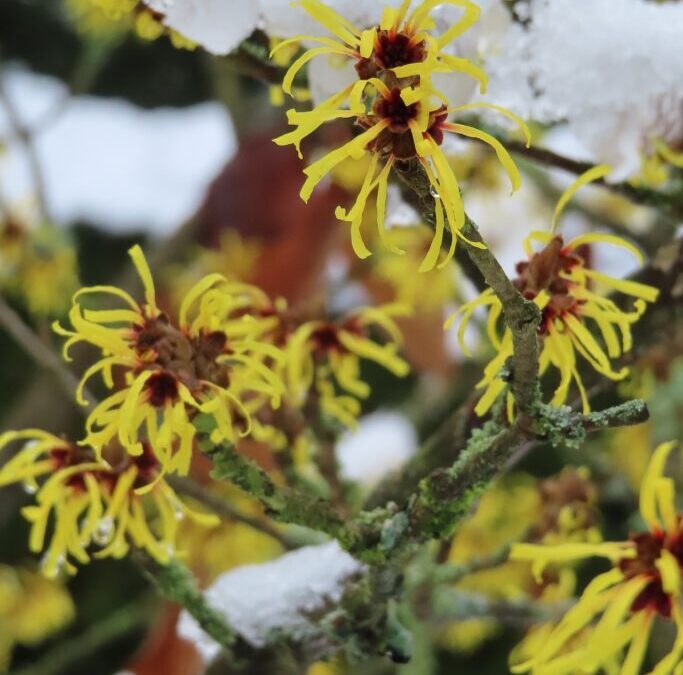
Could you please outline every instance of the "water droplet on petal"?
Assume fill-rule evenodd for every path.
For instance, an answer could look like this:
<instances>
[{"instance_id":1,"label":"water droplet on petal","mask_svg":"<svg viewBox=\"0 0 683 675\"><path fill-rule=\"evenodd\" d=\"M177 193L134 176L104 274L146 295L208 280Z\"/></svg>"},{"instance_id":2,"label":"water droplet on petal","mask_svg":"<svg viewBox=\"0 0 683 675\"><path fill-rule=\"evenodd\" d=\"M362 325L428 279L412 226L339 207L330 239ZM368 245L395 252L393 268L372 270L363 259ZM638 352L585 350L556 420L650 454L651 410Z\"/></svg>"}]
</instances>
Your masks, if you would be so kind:
<instances>
[{"instance_id":1,"label":"water droplet on petal","mask_svg":"<svg viewBox=\"0 0 683 675\"><path fill-rule=\"evenodd\" d=\"M96 544L100 546L105 546L111 541L114 531L114 520L110 517L106 517L101 519L93 536L93 539Z\"/></svg>"},{"instance_id":2,"label":"water droplet on petal","mask_svg":"<svg viewBox=\"0 0 683 675\"><path fill-rule=\"evenodd\" d=\"M22 488L25 493L30 495L34 495L38 491L38 487L36 483L31 481L24 481L22 484Z\"/></svg>"},{"instance_id":3,"label":"water droplet on petal","mask_svg":"<svg viewBox=\"0 0 683 675\"><path fill-rule=\"evenodd\" d=\"M435 187L434 185L430 185L430 194L433 198L438 199L440 199L440 195L438 191Z\"/></svg>"},{"instance_id":4,"label":"water droplet on petal","mask_svg":"<svg viewBox=\"0 0 683 675\"><path fill-rule=\"evenodd\" d=\"M40 564L40 568L44 576L49 579L56 579L60 574L65 564L66 560L64 555L55 556L47 552L41 559Z\"/></svg>"}]
</instances>

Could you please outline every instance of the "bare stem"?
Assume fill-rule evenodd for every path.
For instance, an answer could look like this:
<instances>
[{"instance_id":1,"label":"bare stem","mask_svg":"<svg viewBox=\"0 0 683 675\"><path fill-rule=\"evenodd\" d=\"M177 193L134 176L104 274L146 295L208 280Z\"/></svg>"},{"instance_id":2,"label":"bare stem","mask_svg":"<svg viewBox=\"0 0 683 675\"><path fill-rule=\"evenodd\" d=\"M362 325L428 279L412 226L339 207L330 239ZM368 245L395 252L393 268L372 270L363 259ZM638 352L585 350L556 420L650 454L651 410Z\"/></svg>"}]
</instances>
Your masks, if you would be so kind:
<instances>
[{"instance_id":1,"label":"bare stem","mask_svg":"<svg viewBox=\"0 0 683 675\"><path fill-rule=\"evenodd\" d=\"M488 555L477 557L465 563L460 564L446 563L439 566L434 570L433 581L437 584L454 584L467 576L474 574L478 572L494 568L504 563L508 560L512 545L511 543L505 543Z\"/></svg>"},{"instance_id":2,"label":"bare stem","mask_svg":"<svg viewBox=\"0 0 683 675\"><path fill-rule=\"evenodd\" d=\"M659 209L674 217L683 217L683 204L680 195L665 193L645 187L633 185L627 182L610 183L604 179L595 180L595 184L600 185L613 192L621 195L635 203ZM574 160L558 154L548 149L534 146L527 148L523 142L499 138L510 152L536 163L560 169L579 176L595 166L590 163Z\"/></svg>"},{"instance_id":3,"label":"bare stem","mask_svg":"<svg viewBox=\"0 0 683 675\"><path fill-rule=\"evenodd\" d=\"M187 477L167 476L166 479L176 492L189 497L206 506L218 515L240 522L271 537L280 543L284 549L289 550L299 548L300 544L298 540L290 537L266 520L250 515L235 507L230 502L211 492L204 486L192 479Z\"/></svg>"},{"instance_id":4,"label":"bare stem","mask_svg":"<svg viewBox=\"0 0 683 675\"><path fill-rule=\"evenodd\" d=\"M166 565L161 565L141 551L136 551L135 556L138 563L145 573L165 598L182 606L192 615L204 631L223 647L230 650L238 639L237 635L226 622L222 614L210 606L205 596L198 588L195 579L189 569L177 560L173 560Z\"/></svg>"},{"instance_id":5,"label":"bare stem","mask_svg":"<svg viewBox=\"0 0 683 675\"><path fill-rule=\"evenodd\" d=\"M33 133L24 124L7 90L2 73L0 73L0 102L5 110L12 134L23 146L25 151L38 205L43 218L48 218L49 214L47 204L45 184L43 172L41 167Z\"/></svg>"},{"instance_id":6,"label":"bare stem","mask_svg":"<svg viewBox=\"0 0 683 675\"><path fill-rule=\"evenodd\" d=\"M0 323L13 338L17 344L38 364L53 374L55 378L69 398L73 399L79 383L78 379L65 365L59 357L48 347L44 343L23 320L19 314L0 295ZM96 404L97 400L88 389L84 388L83 397L92 405ZM78 406L81 413L87 416L87 412L85 408Z\"/></svg>"},{"instance_id":7,"label":"bare stem","mask_svg":"<svg viewBox=\"0 0 683 675\"><path fill-rule=\"evenodd\" d=\"M536 305L522 296L510 280L489 248L478 248L462 242L469 257L489 287L494 291L501 302L505 320L512 334L514 349L512 381L511 387L519 415L518 424L525 428L531 425L539 404L538 367L539 350L537 334L537 327L540 321L540 311ZM398 175L417 197L417 204L423 216L428 223L434 223L434 202L428 177L419 162L412 160L396 167ZM474 222L467 215L462 234L469 240L480 244L484 242Z\"/></svg>"}]
</instances>

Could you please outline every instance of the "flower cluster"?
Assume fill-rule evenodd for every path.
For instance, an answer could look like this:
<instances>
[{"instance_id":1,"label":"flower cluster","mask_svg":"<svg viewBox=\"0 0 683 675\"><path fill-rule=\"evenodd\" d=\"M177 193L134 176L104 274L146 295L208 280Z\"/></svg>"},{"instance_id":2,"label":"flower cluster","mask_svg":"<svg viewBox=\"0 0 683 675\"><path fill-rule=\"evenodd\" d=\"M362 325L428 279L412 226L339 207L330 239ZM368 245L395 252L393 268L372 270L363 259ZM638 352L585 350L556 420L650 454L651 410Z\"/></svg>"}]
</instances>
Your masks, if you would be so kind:
<instances>
[{"instance_id":1,"label":"flower cluster","mask_svg":"<svg viewBox=\"0 0 683 675\"><path fill-rule=\"evenodd\" d=\"M563 237L554 233L560 214L575 192L583 185L604 175L610 167L597 167L584 174L568 188L559 200L550 232L532 232L525 241L527 260L519 263L514 284L525 298L536 303L543 315L538 330L542 346L539 365L542 376L551 366L559 371L560 380L550 404L558 406L566 402L573 381L577 386L585 413L590 409L576 357L581 356L598 374L616 381L623 379L629 373L626 367L615 369L611 363L632 349L631 326L641 318L648 304L657 301L658 290L651 286L630 280L613 278L589 267L580 250L589 244L604 243L624 248L642 262L640 251L625 240L614 235L593 233L580 235L565 243ZM488 309L487 334L497 353L485 368L483 379L476 385L484 391L475 411L480 415L485 415L508 387L504 377L506 362L513 354L512 334L509 327L500 332L502 305L492 289L486 289L473 301L462 306L447 322L447 328L460 316L459 338L464 354L470 354L464 339L469 322L476 310L481 307ZM635 298L633 311L625 311L613 300L595 291L595 285ZM597 328L600 338L588 326L590 320ZM544 246L537 252L532 245L536 241ZM508 393L508 407L512 408L512 397Z\"/></svg>"},{"instance_id":2,"label":"flower cluster","mask_svg":"<svg viewBox=\"0 0 683 675\"><path fill-rule=\"evenodd\" d=\"M667 623L672 644L651 675L683 675L683 514L677 510L674 481L664 473L674 442L657 447L641 481L640 513L648 528L619 542L603 541L597 509L599 493L588 469L567 467L550 478L507 476L493 484L553 420L574 419L565 405L576 391L585 414L590 411L586 372L615 383L627 377L636 324L660 295L653 285L606 275L591 264L594 245L618 247L643 262L640 250L620 236L593 232L565 238L556 228L565 209L581 186L617 173L603 164L583 174L561 195L548 231L528 231L513 278L500 281L501 268L465 211L476 212L476 182L519 189L522 177L510 154L524 148L468 122L471 113L497 114L531 146L531 131L518 115L494 103L457 100L447 78L462 79L485 95L489 77L467 45L482 12L474 0L362 0L312 0L296 0L290 24L322 26L279 34L266 19L281 1L238 0L65 0L89 29L100 30L100 14L150 40L166 34L177 47L203 46L220 55L238 48L231 65L252 71L272 86L286 72L271 101L316 101L315 107L287 110L288 131L273 142L301 150L327 124L342 121L342 140L308 164L300 196L305 203L331 174L355 197L334 212L351 229L342 264L355 254L346 279L388 304L335 311L356 298L354 293L323 309L317 298L293 306L251 284L270 257L265 227L238 228L221 238L219 249L171 269L167 296L160 295L141 246L130 248L140 294L107 284L77 289L76 254L53 230L25 231L9 218L0 231L0 289L20 295L32 314L62 316L53 324L68 362L77 345L89 359L73 394L88 411L83 434L74 441L37 428L0 434L0 488L21 485L32 501L20 512L29 524L29 550L42 556L43 589L95 559L120 559L136 549L163 566L181 555L202 582L307 542L309 528L334 536L329 561L316 546L271 565L274 579L311 554L329 580L330 561L344 568L315 617L331 628L314 647L323 654L349 646L356 657L377 653L378 644L397 662L407 656L402 617L438 620L441 645L472 652L508 622L507 610L532 628L511 656L512 672L551 675L606 672L636 675L644 669L650 636ZM490 346L474 412L490 421L471 419L469 367L442 373L460 377L443 402L463 404L447 418L421 388L438 389L424 377L410 408L435 408L411 431L405 466L362 499L368 471L346 471L341 431L354 427L371 403L374 370L387 379L408 377L400 320L415 313L416 359L432 351L425 336L450 301L460 301L454 252L464 243L472 264L492 286L459 308L445 326L459 320L458 340L467 357L466 331L480 318ZM291 614L292 593L275 594L281 605L258 613L253 643L242 619L255 607L244 580L259 586L264 569L243 569L217 581L207 593L208 605L227 589L248 600L224 625L200 603L184 574L158 586L197 614L198 623L228 647L234 640L257 649L271 646L266 614ZM644 151L641 184L677 186L682 160L678 123L670 134L654 133L630 150ZM550 406L532 404L530 425L517 424L509 364L532 357L527 371L548 386ZM32 634L4 624L20 623L20 596L0 564L0 671L4 653ZM556 3L495 2L527 50L533 51L539 15ZM353 78L323 95L302 71L317 57L331 58ZM530 350L518 349L506 297L512 297L541 319ZM409 187L420 214L402 229L393 209L392 175ZM654 209L676 211L675 194L656 193L633 182L616 190ZM643 402L585 417L583 431L640 418ZM595 577L562 618L556 612L583 584L578 564L591 557L607 559L611 568ZM448 135L470 140L486 160L450 157ZM580 165L543 148L525 158L572 170ZM74 614L68 593L44 613L64 623ZM270 626L302 645L319 631L297 633L293 622ZM293 587L310 596L312 567L303 565ZM254 503L208 481L228 476ZM541 68L532 81L542 102L551 87ZM26 350L54 368L38 341ZM383 430L365 446L393 445ZM194 510L189 495L224 516ZM265 515L298 527L281 530L262 519ZM225 224L219 214L207 227L215 234ZM501 206L488 200L488 210L502 220ZM529 168L541 193L548 186ZM319 505L319 519L301 517ZM260 62L269 44L272 63ZM538 472L563 458L558 452Z\"/></svg>"},{"instance_id":3,"label":"flower cluster","mask_svg":"<svg viewBox=\"0 0 683 675\"><path fill-rule=\"evenodd\" d=\"M513 667L512 672L552 673L556 675L568 675L579 671L594 672L612 667L623 652L629 647L619 673L630 675L640 672L656 617L675 623L677 635L670 653L663 658L651 673L658 675L672 674L683 658L683 618L681 614L681 571L683 567L683 517L676 511L674 481L663 475L667 458L676 443L664 443L654 452L641 486L640 512L650 530L632 535L628 541L595 544L567 543L545 546L518 544L513 547L512 559L532 561L535 573L539 576L548 563L566 564L596 556L610 559L612 569L599 575L588 585L579 601L548 634L544 642L530 659Z\"/></svg>"},{"instance_id":4,"label":"flower cluster","mask_svg":"<svg viewBox=\"0 0 683 675\"><path fill-rule=\"evenodd\" d=\"M115 389L115 371L122 370L123 384L95 407L88 417L84 442L98 452L115 438L132 456L143 454L143 440L148 440L164 471L188 474L196 431L193 419L201 413L213 420L212 443L232 442L250 432L250 415L244 404L246 398L259 395L278 407L285 387L265 361L280 363L283 352L258 338L262 325L248 313L250 309L268 301L257 288L243 284L227 282L220 274L207 275L188 292L182 303L175 323L157 307L153 278L141 249L137 245L129 251L144 285L145 302L141 305L126 292L116 287L99 286L82 289L76 293L69 315L71 330L55 323L55 330L67 339L64 348L65 358L73 344L85 341L100 350L101 358L84 373L77 393L78 403L85 404L83 389L90 378L100 373L108 389ZM122 302L123 307L115 309L86 309L79 303L84 296L94 294L110 296Z\"/></svg>"},{"instance_id":5,"label":"flower cluster","mask_svg":"<svg viewBox=\"0 0 683 675\"><path fill-rule=\"evenodd\" d=\"M370 397L371 388L361 374L362 361L372 362L397 377L405 377L410 369L409 364L400 356L404 336L395 320L411 312L407 305L391 304L376 307L363 307L336 318L312 318L301 310L289 307L283 299L279 299L255 316L262 328L261 339L284 351L284 360L274 370L284 383L283 412L276 421L271 408L264 410L257 399L246 405L252 413L254 439L267 442L278 449L295 444L304 426L312 423L324 416L331 418L343 427L355 427L361 411L361 401Z\"/></svg>"},{"instance_id":6,"label":"flower cluster","mask_svg":"<svg viewBox=\"0 0 683 675\"><path fill-rule=\"evenodd\" d=\"M162 477L162 468L149 444L145 443L140 454L133 458L115 443L99 451L70 442L43 431L34 429L18 432L7 432L0 437L0 450L15 441L23 441L25 445L0 469L0 486L22 483L26 490L36 495L36 504L23 508L23 515L31 524L29 543L31 551L37 553L45 551L41 568L46 576L55 577L63 570L72 575L77 570L72 561L85 565L91 558L88 548L93 544L101 548L93 554L95 558L121 558L127 554L131 543L144 550L161 563L167 563L174 553L179 522L185 515L208 526L217 523L215 516L194 511L180 499ZM46 543L48 524L53 519L51 539ZM40 486L35 479L48 477Z\"/></svg>"},{"instance_id":7,"label":"flower cluster","mask_svg":"<svg viewBox=\"0 0 683 675\"><path fill-rule=\"evenodd\" d=\"M380 237L388 247L385 229L387 187L392 166L414 160L419 162L428 176L435 204L436 226L434 238L420 269L425 272L436 265L447 225L452 235L447 259L452 258L458 238L464 239L465 212L457 179L441 147L447 132L483 141L492 147L508 173L514 190L520 186L520 175L506 149L495 137L475 127L448 121L451 115L483 107L497 111L514 121L524 132L528 144L531 136L523 121L511 112L492 104L474 103L455 106L434 86L432 76L439 73L464 73L479 81L482 92L486 90L487 76L474 62L447 53L449 45L478 21L479 7L468 0L449 0L445 3L464 9L462 17L438 37L432 36L433 21L429 13L438 2L425 0L410 12L410 0L403 1L399 8L385 7L379 26L361 31L335 11L318 0L302 0L301 7L333 34L334 38L299 36L293 40L314 42L321 45L307 51L292 63L283 81L284 92L291 93L297 73L315 56L331 54L354 60L358 80L309 111L288 110L288 122L296 128L274 140L279 145L294 145L301 156L301 142L325 123L337 119L352 119L363 131L350 141L314 162L304 172L307 178L301 190L301 198L307 201L318 183L347 157L356 161L368 155L370 160L355 203L351 209L337 208L337 218L350 223L352 244L357 256L364 258L370 255L361 232L362 217L371 195L376 191L377 223ZM277 48L285 48L292 42L284 40Z\"/></svg>"},{"instance_id":8,"label":"flower cluster","mask_svg":"<svg viewBox=\"0 0 683 675\"><path fill-rule=\"evenodd\" d=\"M215 517L192 512L164 479L166 473L188 474L198 433L207 433L211 444L232 443L252 433L257 440L290 441L274 413L283 400L307 420L310 410L352 427L360 411L359 400L370 395L370 386L360 377L360 361L367 358L399 376L407 374L408 364L398 355L402 336L393 318L406 312L399 306L360 309L337 321L297 317L282 300L274 303L255 287L211 273L201 279L183 296L176 321L158 307L153 277L141 248L136 246L129 251L144 288L144 302L139 303L129 293L112 285L83 288L74 295L69 317L70 329L54 323L55 332L66 338L64 353L66 359L73 345L84 342L100 351L100 358L85 371L76 393L77 402L87 406L86 384L98 374L110 393L91 410L86 422L86 436L78 445L39 430L8 432L0 437L0 448L20 440L25 446L0 469L0 486L21 483L36 496L37 504L24 509L24 515L32 524L30 547L33 552L45 551L42 568L47 576L75 571L74 562L85 564L91 559L90 546L99 545L94 557L122 557L133 544L164 564L174 553L180 518L186 514L203 525L213 523ZM54 529L46 545L49 522ZM92 300L106 300L104 308Z\"/></svg>"}]
</instances>

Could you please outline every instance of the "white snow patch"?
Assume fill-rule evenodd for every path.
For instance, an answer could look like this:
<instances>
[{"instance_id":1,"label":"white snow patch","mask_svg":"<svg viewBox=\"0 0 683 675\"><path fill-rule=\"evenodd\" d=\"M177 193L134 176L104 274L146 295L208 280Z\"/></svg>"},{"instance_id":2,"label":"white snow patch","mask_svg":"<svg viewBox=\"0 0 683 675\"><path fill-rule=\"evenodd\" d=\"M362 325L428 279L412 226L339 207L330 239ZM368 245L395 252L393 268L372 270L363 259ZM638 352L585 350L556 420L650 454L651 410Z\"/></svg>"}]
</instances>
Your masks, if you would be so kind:
<instances>
[{"instance_id":1,"label":"white snow patch","mask_svg":"<svg viewBox=\"0 0 683 675\"><path fill-rule=\"evenodd\" d=\"M124 101L89 97L74 97L55 119L36 134L36 149L42 170L50 214L58 223L67 224L78 219L85 219L112 231L146 231L158 235L168 235L196 210L210 181L235 152L237 143L232 121L222 105L207 103L180 109L144 110ZM13 68L5 75L5 85L23 123L31 127L50 117L49 112L57 108L65 94L64 87L52 78ZM7 154L0 157L0 176L6 200L22 200L33 191L32 178L22 146L14 139L7 144ZM10 126L4 111L0 108L0 138L10 137Z\"/></svg>"},{"instance_id":2,"label":"white snow patch","mask_svg":"<svg viewBox=\"0 0 683 675\"><path fill-rule=\"evenodd\" d=\"M162 23L201 45L211 53L225 55L234 49L255 30L259 19L259 3L253 0L180 0L146 0L146 4L156 11L165 15Z\"/></svg>"},{"instance_id":3,"label":"white snow patch","mask_svg":"<svg viewBox=\"0 0 683 675\"><path fill-rule=\"evenodd\" d=\"M273 561L261 564L238 567L221 576L205 592L208 603L223 614L228 624L251 644L257 647L265 645L274 631L282 631L296 639L304 639L317 633L316 627L308 615L324 608L326 604L339 602L350 578L363 572L365 567L343 550L335 540L321 545L305 547L286 554ZM220 651L219 645L202 631L196 622L186 611L182 613L176 630L180 637L193 643L207 663L213 660Z\"/></svg>"},{"instance_id":4,"label":"white snow patch","mask_svg":"<svg viewBox=\"0 0 683 675\"><path fill-rule=\"evenodd\" d=\"M381 411L362 417L356 430L347 431L338 442L336 452L340 467L340 473L345 478L368 486L374 484L389 472L398 468L415 454L418 448L418 440L416 431L412 423L404 416L396 412Z\"/></svg>"},{"instance_id":5,"label":"white snow patch","mask_svg":"<svg viewBox=\"0 0 683 675\"><path fill-rule=\"evenodd\" d=\"M654 139L676 144L683 142L683 42L680 38L683 21L683 3L652 3L644 0L593 0L579 3L575 0L532 0L529 5L530 28L518 27L508 32L499 55L488 64L491 77L490 96L519 114L543 122L565 121L591 153L591 161L611 164L615 169L609 178L617 182L639 171L642 153L651 153Z\"/></svg>"}]
</instances>

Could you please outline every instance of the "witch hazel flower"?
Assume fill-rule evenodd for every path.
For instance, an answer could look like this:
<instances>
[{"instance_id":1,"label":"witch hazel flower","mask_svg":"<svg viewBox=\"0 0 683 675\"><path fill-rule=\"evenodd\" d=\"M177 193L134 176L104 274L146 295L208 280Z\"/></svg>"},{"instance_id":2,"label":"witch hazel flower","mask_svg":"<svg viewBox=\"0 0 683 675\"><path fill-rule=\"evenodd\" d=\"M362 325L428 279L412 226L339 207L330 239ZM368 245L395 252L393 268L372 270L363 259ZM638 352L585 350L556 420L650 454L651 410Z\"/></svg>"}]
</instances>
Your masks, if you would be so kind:
<instances>
[{"instance_id":1,"label":"witch hazel flower","mask_svg":"<svg viewBox=\"0 0 683 675\"><path fill-rule=\"evenodd\" d=\"M641 485L640 511L648 530L630 535L629 541L596 543L563 543L551 545L516 544L512 546L511 559L529 561L538 578L548 564L568 565L594 557L606 558L611 564L611 569L595 577L589 584L576 604L557 625L551 628L544 642L528 660L512 666L512 673L567 675L578 672L596 672L603 669L623 675L637 675L641 670L648 644L657 620L674 623L676 636L668 654L650 671L651 675L668 675L679 672L683 657L683 616L681 612L681 578L683 567L683 517L676 509L674 480L663 475L667 458L677 443L664 443L655 450Z\"/></svg>"},{"instance_id":2,"label":"witch hazel flower","mask_svg":"<svg viewBox=\"0 0 683 675\"><path fill-rule=\"evenodd\" d=\"M371 396L371 387L361 376L361 360L371 361L397 377L405 377L410 371L409 365L400 355L404 337L395 319L409 314L409 308L398 303L379 307L367 307L356 310L337 320L314 320L303 323L291 334L286 345L286 379L289 397L296 406L305 407L312 399L322 414L329 416L345 427L354 428L361 411L361 401Z\"/></svg>"},{"instance_id":3,"label":"witch hazel flower","mask_svg":"<svg viewBox=\"0 0 683 675\"><path fill-rule=\"evenodd\" d=\"M100 350L101 356L83 375L77 393L77 401L84 405L83 388L93 376L100 375L111 393L91 411L86 423L87 436L83 442L99 451L115 438L130 455L139 456L144 452L144 440L148 441L165 472L188 474L197 431L194 422L198 415L208 416L212 424L210 438L213 443L233 442L251 432L251 417L243 401L254 396L261 396L274 407L279 406L285 387L271 366L282 361L282 351L258 338L264 327L248 311L268 301L261 291L252 286L228 281L220 274L208 274L189 290L180 306L176 322L157 306L153 278L142 250L136 245L129 252L144 286L144 303L138 303L128 292L113 286L86 287L75 293L69 317L72 328L64 328L57 322L54 326L57 333L67 338L64 348L65 359L74 343L85 342ZM92 309L81 306L84 296L109 296L121 306L111 309ZM118 387L114 375L120 371L123 383Z\"/></svg>"},{"instance_id":4,"label":"witch hazel flower","mask_svg":"<svg viewBox=\"0 0 683 675\"><path fill-rule=\"evenodd\" d=\"M631 280L613 278L589 267L581 252L582 247L599 243L620 247L631 253L642 264L643 260L640 251L624 239L610 234L591 233L580 235L568 242L555 232L560 217L567 204L580 187L609 173L611 167L601 166L587 171L567 189L557 204L551 230L547 232L532 232L525 241L526 260L517 265L517 277L512 281L523 296L537 305L543 314L537 334L541 344L539 367L541 376L552 368L559 372L560 380L551 400L552 405L559 406L567 402L572 382L576 385L582 401L584 413L591 410L579 368L579 357L602 376L615 381L624 379L629 372L627 367L614 368L613 362L632 349L631 326L643 316L648 304L656 301L660 292L654 287ZM504 376L507 360L513 356L512 334L509 328L500 329L503 306L493 290L487 289L474 300L462 306L446 323L446 329L461 317L458 336L464 354L471 355L464 338L468 325L478 307L488 311L486 331L496 354L484 369L484 376L477 386L483 393L475 409L478 415L484 415L509 388ZM622 309L610 298L603 295L606 289L634 298L633 309L629 311ZM512 394L507 391L507 405L511 415L514 403ZM535 250L534 241L542 245L541 250Z\"/></svg>"},{"instance_id":5,"label":"witch hazel flower","mask_svg":"<svg viewBox=\"0 0 683 675\"><path fill-rule=\"evenodd\" d=\"M441 73L463 73L479 82L481 90L485 91L487 79L483 70L472 61L444 52L447 46L477 22L479 7L468 0L451 0L447 3L464 9L462 16L438 37L433 37L431 11L439 2L425 0L410 12L410 2L406 0L399 8L385 7L379 25L369 29L358 28L318 0L303 0L300 5L331 32L335 38L298 37L299 41L309 39L320 45L309 49L292 64L283 81L283 90L289 94L299 71L314 57L333 54L353 60L358 79L309 111L289 110L287 116L293 130L275 139L277 145L294 145L301 156L301 142L326 123L338 119L350 119L363 130L359 135L316 161L305 169L306 180L299 195L307 202L318 184L342 161L369 159L355 204L348 210L337 208L337 218L350 224L352 245L357 255L362 258L370 256L361 232L362 219L369 199L376 192L377 224L380 240L395 253L403 253L386 238L385 223L388 184L392 168L397 164L414 160L420 163L428 176L435 202L436 228L434 239L420 269L425 272L436 266L447 226L452 234L452 242L442 265L452 258L458 238L464 239L465 212L457 179L441 147L447 132L483 141L493 148L509 175L513 191L519 187L521 179L513 160L499 141L489 134L472 126L450 122L448 117L480 108L495 110L518 124L530 143L529 132L522 120L505 109L486 103L452 106L443 92L433 85L433 75ZM288 46L288 40L278 47Z\"/></svg>"},{"instance_id":6,"label":"witch hazel flower","mask_svg":"<svg viewBox=\"0 0 683 675\"><path fill-rule=\"evenodd\" d=\"M131 545L143 550L160 563L167 564L173 556L180 522L186 516L206 526L218 524L215 515L195 511L179 498L162 476L162 467L148 443L144 443L142 452L136 456L129 456L122 447L114 443L96 452L93 448L76 444L38 429L29 430L3 433L0 437L0 450L13 443L22 442L23 446L0 470L0 487L19 483L34 496L36 504L25 507L21 512L31 524L29 547L34 554L43 552L42 571L47 577L56 577L61 571L74 575L77 569L74 563L87 564L93 558L121 558L129 553ZM55 523L48 539L48 522Z\"/></svg>"}]
</instances>

